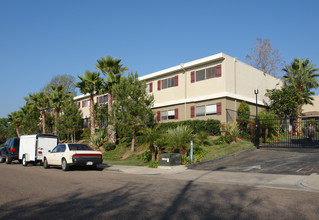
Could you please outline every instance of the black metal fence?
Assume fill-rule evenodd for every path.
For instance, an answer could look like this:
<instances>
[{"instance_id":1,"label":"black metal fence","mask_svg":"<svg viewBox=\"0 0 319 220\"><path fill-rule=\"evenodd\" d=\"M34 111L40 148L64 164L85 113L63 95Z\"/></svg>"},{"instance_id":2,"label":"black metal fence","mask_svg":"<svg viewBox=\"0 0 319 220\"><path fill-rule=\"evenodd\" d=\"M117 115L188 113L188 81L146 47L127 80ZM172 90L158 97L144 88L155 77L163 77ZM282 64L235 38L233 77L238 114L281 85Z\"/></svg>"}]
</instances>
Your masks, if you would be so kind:
<instances>
[{"instance_id":1,"label":"black metal fence","mask_svg":"<svg viewBox=\"0 0 319 220\"><path fill-rule=\"evenodd\" d=\"M259 140L259 147L262 148L319 148L319 117L310 117L312 118L300 117L302 118L278 119L262 119L258 120L259 129L256 133L256 144L258 145Z\"/></svg>"}]
</instances>

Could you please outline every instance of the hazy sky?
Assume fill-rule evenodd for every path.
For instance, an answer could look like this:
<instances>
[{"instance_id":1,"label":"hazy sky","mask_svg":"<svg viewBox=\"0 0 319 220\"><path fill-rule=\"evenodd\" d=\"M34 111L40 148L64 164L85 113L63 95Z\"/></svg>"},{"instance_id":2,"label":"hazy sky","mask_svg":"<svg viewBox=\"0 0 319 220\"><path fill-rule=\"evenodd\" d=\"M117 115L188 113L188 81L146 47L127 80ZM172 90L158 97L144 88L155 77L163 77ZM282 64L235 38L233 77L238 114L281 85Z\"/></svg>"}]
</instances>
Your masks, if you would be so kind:
<instances>
[{"instance_id":1,"label":"hazy sky","mask_svg":"<svg viewBox=\"0 0 319 220\"><path fill-rule=\"evenodd\" d=\"M134 0L129 1L113 0L0 0L0 72L1 76L0 95L1 99L0 118L5 117L12 112L17 110L25 104L24 98L30 93L38 92L43 87L55 76L60 74L83 75L86 70L95 71L94 67L97 59L108 55L122 59L122 63L140 76L221 52L237 58L245 63L245 56L249 54L257 37L268 38L274 48L279 50L287 64L291 63L294 58L310 58L313 64L319 66L318 20L319 1L283 1L231 0L215 1L159 0Z\"/></svg>"}]
</instances>

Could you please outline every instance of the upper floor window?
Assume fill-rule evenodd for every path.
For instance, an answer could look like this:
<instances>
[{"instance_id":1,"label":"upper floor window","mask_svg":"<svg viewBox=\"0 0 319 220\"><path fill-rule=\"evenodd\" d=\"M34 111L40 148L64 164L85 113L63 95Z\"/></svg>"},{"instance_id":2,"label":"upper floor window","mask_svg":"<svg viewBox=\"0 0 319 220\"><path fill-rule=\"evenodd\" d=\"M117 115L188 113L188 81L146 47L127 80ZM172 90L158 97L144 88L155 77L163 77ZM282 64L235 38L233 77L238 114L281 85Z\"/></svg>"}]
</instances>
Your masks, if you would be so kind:
<instances>
[{"instance_id":1,"label":"upper floor window","mask_svg":"<svg viewBox=\"0 0 319 220\"><path fill-rule=\"evenodd\" d=\"M217 66L204 69L203 69L196 71L192 71L191 74L191 83L208 79L218 77L222 76L221 75L221 65L217 65Z\"/></svg>"},{"instance_id":2,"label":"upper floor window","mask_svg":"<svg viewBox=\"0 0 319 220\"><path fill-rule=\"evenodd\" d=\"M109 100L108 99L107 95L102 96L98 97L98 103L105 103Z\"/></svg>"},{"instance_id":3,"label":"upper floor window","mask_svg":"<svg viewBox=\"0 0 319 220\"><path fill-rule=\"evenodd\" d=\"M86 100L82 101L82 107L89 107L90 105L90 100Z\"/></svg>"},{"instance_id":4,"label":"upper floor window","mask_svg":"<svg viewBox=\"0 0 319 220\"><path fill-rule=\"evenodd\" d=\"M151 82L147 84L146 87L146 91L147 93L151 93L153 89L153 83Z\"/></svg>"},{"instance_id":5,"label":"upper floor window","mask_svg":"<svg viewBox=\"0 0 319 220\"><path fill-rule=\"evenodd\" d=\"M178 75L176 75L176 76L162 80L158 80L158 90L164 89L172 87L178 86Z\"/></svg>"}]
</instances>

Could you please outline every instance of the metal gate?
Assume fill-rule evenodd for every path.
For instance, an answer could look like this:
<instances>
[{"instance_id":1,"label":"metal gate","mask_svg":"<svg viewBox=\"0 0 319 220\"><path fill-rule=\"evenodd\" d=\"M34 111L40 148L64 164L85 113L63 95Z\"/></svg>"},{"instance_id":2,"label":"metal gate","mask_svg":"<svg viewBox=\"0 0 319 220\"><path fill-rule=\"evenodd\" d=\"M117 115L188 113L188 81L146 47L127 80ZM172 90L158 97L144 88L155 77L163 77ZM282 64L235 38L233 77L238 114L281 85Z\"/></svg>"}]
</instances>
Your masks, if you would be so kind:
<instances>
[{"instance_id":1,"label":"metal gate","mask_svg":"<svg viewBox=\"0 0 319 220\"><path fill-rule=\"evenodd\" d=\"M309 118L303 117L298 118L280 119L263 119L257 120L256 133L256 145L262 148L319 148L319 117L313 117Z\"/></svg>"}]
</instances>

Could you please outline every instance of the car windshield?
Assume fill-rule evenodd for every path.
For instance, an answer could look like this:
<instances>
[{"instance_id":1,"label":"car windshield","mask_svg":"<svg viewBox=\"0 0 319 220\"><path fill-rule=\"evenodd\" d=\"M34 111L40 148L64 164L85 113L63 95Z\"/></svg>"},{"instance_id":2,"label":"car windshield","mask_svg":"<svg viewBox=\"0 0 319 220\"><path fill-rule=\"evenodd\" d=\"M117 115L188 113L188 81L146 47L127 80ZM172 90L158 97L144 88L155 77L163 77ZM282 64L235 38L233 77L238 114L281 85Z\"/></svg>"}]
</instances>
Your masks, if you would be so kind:
<instances>
[{"instance_id":1,"label":"car windshield","mask_svg":"<svg viewBox=\"0 0 319 220\"><path fill-rule=\"evenodd\" d=\"M91 150L88 146L81 144L68 144L70 151L81 150Z\"/></svg>"}]
</instances>

